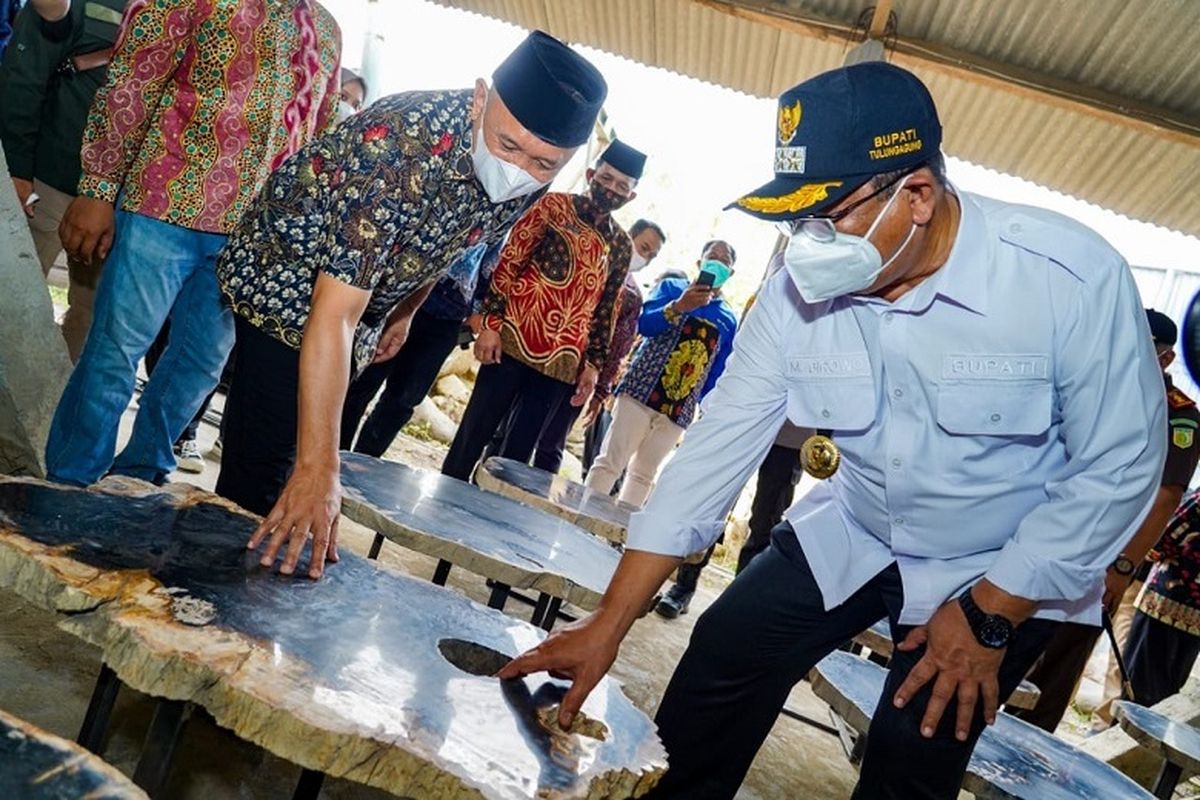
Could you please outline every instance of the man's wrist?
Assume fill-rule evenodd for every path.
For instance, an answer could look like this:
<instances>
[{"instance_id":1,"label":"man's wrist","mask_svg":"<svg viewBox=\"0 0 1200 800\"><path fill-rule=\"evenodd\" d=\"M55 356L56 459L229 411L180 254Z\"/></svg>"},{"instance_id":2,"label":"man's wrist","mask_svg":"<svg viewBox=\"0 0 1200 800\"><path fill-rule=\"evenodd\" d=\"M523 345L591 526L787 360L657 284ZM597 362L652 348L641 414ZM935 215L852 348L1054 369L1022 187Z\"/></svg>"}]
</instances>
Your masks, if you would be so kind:
<instances>
[{"instance_id":1,"label":"man's wrist","mask_svg":"<svg viewBox=\"0 0 1200 800\"><path fill-rule=\"evenodd\" d=\"M1122 576L1132 576L1136 568L1136 564L1125 553L1121 553L1114 561L1110 567L1113 571Z\"/></svg>"},{"instance_id":2,"label":"man's wrist","mask_svg":"<svg viewBox=\"0 0 1200 800\"><path fill-rule=\"evenodd\" d=\"M663 308L663 316L667 323L673 325L679 322L682 316L682 312L677 309L675 302L671 302Z\"/></svg>"},{"instance_id":3,"label":"man's wrist","mask_svg":"<svg viewBox=\"0 0 1200 800\"><path fill-rule=\"evenodd\" d=\"M969 590L973 601L985 613L1004 617L1014 625L1018 625L1030 617L1037 608L1037 602L1016 596L1001 589L986 579L982 579Z\"/></svg>"}]
</instances>

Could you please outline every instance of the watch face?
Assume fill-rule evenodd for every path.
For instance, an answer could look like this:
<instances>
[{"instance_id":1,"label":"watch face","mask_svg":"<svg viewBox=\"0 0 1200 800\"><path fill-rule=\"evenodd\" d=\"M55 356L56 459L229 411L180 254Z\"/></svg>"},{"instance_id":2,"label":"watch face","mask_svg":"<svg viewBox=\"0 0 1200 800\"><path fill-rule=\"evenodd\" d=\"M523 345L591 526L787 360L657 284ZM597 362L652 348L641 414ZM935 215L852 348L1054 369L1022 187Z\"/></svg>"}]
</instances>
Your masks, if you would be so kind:
<instances>
[{"instance_id":1,"label":"watch face","mask_svg":"<svg viewBox=\"0 0 1200 800\"><path fill-rule=\"evenodd\" d=\"M982 622L978 631L978 640L986 647L999 649L1007 646L1012 632L1012 625L1006 620L995 617L989 617Z\"/></svg>"},{"instance_id":2,"label":"watch face","mask_svg":"<svg viewBox=\"0 0 1200 800\"><path fill-rule=\"evenodd\" d=\"M1125 556L1121 556L1116 559L1113 566L1116 572L1121 575L1129 575L1133 573L1135 566L1131 560Z\"/></svg>"}]
</instances>

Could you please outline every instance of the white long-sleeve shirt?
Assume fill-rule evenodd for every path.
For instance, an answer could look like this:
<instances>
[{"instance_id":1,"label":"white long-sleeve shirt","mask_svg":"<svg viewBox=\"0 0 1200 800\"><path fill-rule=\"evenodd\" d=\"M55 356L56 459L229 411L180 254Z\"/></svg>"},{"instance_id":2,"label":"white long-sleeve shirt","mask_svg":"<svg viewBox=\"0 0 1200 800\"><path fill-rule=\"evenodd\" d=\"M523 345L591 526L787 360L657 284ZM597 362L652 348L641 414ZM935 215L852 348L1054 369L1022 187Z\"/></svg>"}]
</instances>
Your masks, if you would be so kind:
<instances>
[{"instance_id":1,"label":"white long-sleeve shirt","mask_svg":"<svg viewBox=\"0 0 1200 800\"><path fill-rule=\"evenodd\" d=\"M843 455L840 470L786 511L829 608L837 606L892 562L898 563L904 587L903 624L922 624L947 600L983 577L1010 593L1039 602L1037 616L1097 623L1102 574L1147 512L1160 480L1166 450L1164 392L1145 316L1131 272L1123 258L1093 231L1055 213L958 193L963 215L950 257L944 267L894 303L858 295L807 305L785 270L770 279L743 324L727 368L642 511L631 519L628 548L681 556L707 548L721 532L727 512L774 440L785 418L802 427L830 430Z\"/></svg>"}]
</instances>

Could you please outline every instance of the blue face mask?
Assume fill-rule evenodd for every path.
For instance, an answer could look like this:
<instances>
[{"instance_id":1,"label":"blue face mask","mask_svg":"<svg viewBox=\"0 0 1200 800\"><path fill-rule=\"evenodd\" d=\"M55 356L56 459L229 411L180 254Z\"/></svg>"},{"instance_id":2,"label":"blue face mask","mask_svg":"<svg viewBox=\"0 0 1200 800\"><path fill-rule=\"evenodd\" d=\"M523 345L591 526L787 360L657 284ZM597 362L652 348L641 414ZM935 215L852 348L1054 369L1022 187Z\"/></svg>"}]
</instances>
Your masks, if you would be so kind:
<instances>
[{"instance_id":1,"label":"blue face mask","mask_svg":"<svg viewBox=\"0 0 1200 800\"><path fill-rule=\"evenodd\" d=\"M721 287L733 274L733 270L728 266L722 262L714 259L707 259L701 262L701 272L707 272L713 275L714 279L712 283L712 288L716 289Z\"/></svg>"}]
</instances>

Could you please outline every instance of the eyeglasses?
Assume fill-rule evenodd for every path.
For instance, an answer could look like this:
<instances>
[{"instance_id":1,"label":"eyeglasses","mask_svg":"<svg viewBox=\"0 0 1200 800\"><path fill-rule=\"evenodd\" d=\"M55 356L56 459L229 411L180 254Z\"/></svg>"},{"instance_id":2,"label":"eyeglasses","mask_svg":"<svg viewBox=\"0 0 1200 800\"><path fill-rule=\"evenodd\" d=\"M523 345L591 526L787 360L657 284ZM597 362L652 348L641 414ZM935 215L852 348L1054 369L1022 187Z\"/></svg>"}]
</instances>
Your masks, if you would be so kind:
<instances>
[{"instance_id":1,"label":"eyeglasses","mask_svg":"<svg viewBox=\"0 0 1200 800\"><path fill-rule=\"evenodd\" d=\"M776 222L776 227L784 236L791 237L801 233L818 242L827 243L835 241L837 232L834 224L843 219L865 203L885 192L920 167L913 170L900 174L884 185L835 213L827 216L811 217Z\"/></svg>"}]
</instances>

